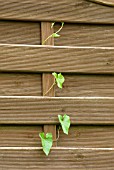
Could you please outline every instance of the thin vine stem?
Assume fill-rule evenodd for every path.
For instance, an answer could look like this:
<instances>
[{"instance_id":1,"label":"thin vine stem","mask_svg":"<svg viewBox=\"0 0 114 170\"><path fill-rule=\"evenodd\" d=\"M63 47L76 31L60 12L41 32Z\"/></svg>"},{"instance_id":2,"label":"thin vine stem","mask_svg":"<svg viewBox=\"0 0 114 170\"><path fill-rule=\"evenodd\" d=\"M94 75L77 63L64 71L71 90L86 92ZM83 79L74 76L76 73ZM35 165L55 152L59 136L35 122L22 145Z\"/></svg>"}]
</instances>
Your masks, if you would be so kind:
<instances>
[{"instance_id":1,"label":"thin vine stem","mask_svg":"<svg viewBox=\"0 0 114 170\"><path fill-rule=\"evenodd\" d=\"M44 96L49 93L49 92L55 85L56 83L54 78L54 82L48 90L44 95Z\"/></svg>"},{"instance_id":2,"label":"thin vine stem","mask_svg":"<svg viewBox=\"0 0 114 170\"><path fill-rule=\"evenodd\" d=\"M42 45L44 45L47 40L52 37L53 34L52 34L46 38L43 42Z\"/></svg>"},{"instance_id":3,"label":"thin vine stem","mask_svg":"<svg viewBox=\"0 0 114 170\"><path fill-rule=\"evenodd\" d=\"M60 28L54 33L53 33L49 36L43 41L42 45L44 45L47 40L52 37L54 36L52 35L59 33L62 29L64 25L64 22L62 22L62 24Z\"/></svg>"},{"instance_id":4,"label":"thin vine stem","mask_svg":"<svg viewBox=\"0 0 114 170\"><path fill-rule=\"evenodd\" d=\"M61 127L59 125L58 130L58 135L55 141L54 139L53 142L57 142L59 139L60 135L60 131Z\"/></svg>"},{"instance_id":5,"label":"thin vine stem","mask_svg":"<svg viewBox=\"0 0 114 170\"><path fill-rule=\"evenodd\" d=\"M62 29L64 25L64 22L62 22L62 24L60 28L58 28L60 29L55 32L56 34L60 32Z\"/></svg>"}]
</instances>

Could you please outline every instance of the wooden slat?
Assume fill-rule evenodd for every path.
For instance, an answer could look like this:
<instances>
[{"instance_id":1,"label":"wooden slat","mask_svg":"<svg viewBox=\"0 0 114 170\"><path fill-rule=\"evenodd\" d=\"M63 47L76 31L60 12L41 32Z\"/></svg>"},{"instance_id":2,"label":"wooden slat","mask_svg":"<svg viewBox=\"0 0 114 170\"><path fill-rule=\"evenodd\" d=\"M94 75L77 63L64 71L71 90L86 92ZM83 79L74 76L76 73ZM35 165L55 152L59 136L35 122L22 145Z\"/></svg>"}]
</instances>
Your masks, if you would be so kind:
<instances>
[{"instance_id":1,"label":"wooden slat","mask_svg":"<svg viewBox=\"0 0 114 170\"><path fill-rule=\"evenodd\" d=\"M114 73L114 65L113 67L114 59L114 48L109 47L105 48L101 47L70 47L44 46L14 45L0 45L0 71L22 71L43 72L54 72L52 71L61 72L68 72L89 73Z\"/></svg>"},{"instance_id":2,"label":"wooden slat","mask_svg":"<svg viewBox=\"0 0 114 170\"><path fill-rule=\"evenodd\" d=\"M54 82L54 76L53 78L52 74L48 73L43 73L42 76L42 90L43 96L47 95L46 96L54 97L55 95L55 90L53 87L47 94L47 92L50 88ZM49 22L41 22L41 29L42 45L43 43L47 38L49 36L54 32L53 28L51 28L51 23ZM53 146L56 146L56 125L44 125L44 132L45 134L50 133L52 133L53 139L54 143L53 141ZM45 45L54 45L54 38L52 37L48 39L45 43Z\"/></svg>"},{"instance_id":3,"label":"wooden slat","mask_svg":"<svg viewBox=\"0 0 114 170\"><path fill-rule=\"evenodd\" d=\"M70 74L68 75L64 74L65 80L62 90L56 87L56 97L76 97L91 96L102 97L100 96L109 97L113 97L114 95L114 76L100 75L78 75Z\"/></svg>"},{"instance_id":4,"label":"wooden slat","mask_svg":"<svg viewBox=\"0 0 114 170\"><path fill-rule=\"evenodd\" d=\"M49 92L48 94L47 92L54 82L54 76L53 78L52 74L48 73L43 73L42 76L42 88L43 96L47 95L46 96L54 97L55 96L55 92L53 87ZM42 45L43 43L47 38L49 36L53 33L53 29L51 29L51 23L49 22L41 22L41 29L42 41ZM45 45L54 45L54 38L49 38L45 43Z\"/></svg>"},{"instance_id":5,"label":"wooden slat","mask_svg":"<svg viewBox=\"0 0 114 170\"><path fill-rule=\"evenodd\" d=\"M3 96L41 96L41 75L39 74L35 75L37 74L23 74L9 73L11 74L5 73L0 73L0 95Z\"/></svg>"},{"instance_id":6,"label":"wooden slat","mask_svg":"<svg viewBox=\"0 0 114 170\"><path fill-rule=\"evenodd\" d=\"M58 114L68 114L71 118L71 123L74 124L114 124L114 97L97 98L91 97L67 98L62 98L56 97L58 98L52 97L27 97L25 96L21 97L17 96L12 96L6 97L0 96L0 123L3 124L58 124Z\"/></svg>"},{"instance_id":7,"label":"wooden slat","mask_svg":"<svg viewBox=\"0 0 114 170\"><path fill-rule=\"evenodd\" d=\"M114 25L106 25L86 24L71 24L65 23L63 29L61 30L59 39L55 38L54 41L55 41L55 45L64 46L93 46L110 47L114 47ZM55 27L55 31L59 29L60 25L61 24L55 24L54 29Z\"/></svg>"},{"instance_id":8,"label":"wooden slat","mask_svg":"<svg viewBox=\"0 0 114 170\"><path fill-rule=\"evenodd\" d=\"M71 147L77 147L94 148L114 148L114 126L72 126L71 125L70 130L68 135L65 135L60 129L60 137L58 141L58 146Z\"/></svg>"},{"instance_id":9,"label":"wooden slat","mask_svg":"<svg viewBox=\"0 0 114 170\"><path fill-rule=\"evenodd\" d=\"M37 169L42 170L46 169L46 168L51 170L54 169L59 170L61 169L68 170L69 168L73 170L77 169L80 170L93 170L91 169L100 170L105 170L103 169L109 170L113 170L114 166L114 150L104 150L84 149L70 149L66 148L62 149L62 148L53 149L48 157L44 155L42 149L37 149L36 147L36 150L32 149L26 149L22 150L22 149L13 150L9 148L5 150L4 147L1 151L0 149L0 168L6 170L16 170L23 169L21 170L28 169L35 170Z\"/></svg>"},{"instance_id":10,"label":"wooden slat","mask_svg":"<svg viewBox=\"0 0 114 170\"><path fill-rule=\"evenodd\" d=\"M43 128L40 126L25 126L19 125L21 126L0 126L0 147L8 147L6 146L11 147L18 146L23 147L21 146L28 147L40 147L41 145L41 141L39 137L39 133L43 131Z\"/></svg>"},{"instance_id":11,"label":"wooden slat","mask_svg":"<svg viewBox=\"0 0 114 170\"><path fill-rule=\"evenodd\" d=\"M15 0L9 0L3 1L5 0L0 0L0 19L6 19L23 20L42 21L58 21L77 22L82 22L89 23L87 22L96 23L114 23L114 10L113 8L97 4L89 1L83 0L75 0L77 1L71 0L58 1L54 0L42 0L44 1L36 0L24 0L26 1L19 0L21 1Z\"/></svg>"},{"instance_id":12,"label":"wooden slat","mask_svg":"<svg viewBox=\"0 0 114 170\"><path fill-rule=\"evenodd\" d=\"M114 148L114 126L72 126L71 125L70 130L68 135L63 134L62 130L60 130L60 136L57 142L57 146L62 147L77 147L96 148ZM39 137L39 133L43 131L42 127L40 126L16 126L2 125L4 126L0 126L0 147L39 147L41 146L41 142ZM49 127L52 125L48 126Z\"/></svg>"},{"instance_id":13,"label":"wooden slat","mask_svg":"<svg viewBox=\"0 0 114 170\"><path fill-rule=\"evenodd\" d=\"M40 42L40 23L24 22L8 21L0 21L0 43L13 44L36 44L34 45L38 44L39 46Z\"/></svg>"}]
</instances>

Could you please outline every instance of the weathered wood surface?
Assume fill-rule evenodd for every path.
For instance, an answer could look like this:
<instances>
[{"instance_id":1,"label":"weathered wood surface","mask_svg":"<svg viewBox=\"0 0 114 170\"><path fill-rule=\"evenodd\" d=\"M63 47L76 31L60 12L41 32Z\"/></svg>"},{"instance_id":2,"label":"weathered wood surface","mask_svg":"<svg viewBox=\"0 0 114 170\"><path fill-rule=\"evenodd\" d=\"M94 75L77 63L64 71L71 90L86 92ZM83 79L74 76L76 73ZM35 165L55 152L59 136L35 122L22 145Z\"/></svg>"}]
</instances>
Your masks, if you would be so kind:
<instances>
[{"instance_id":1,"label":"weathered wood surface","mask_svg":"<svg viewBox=\"0 0 114 170\"><path fill-rule=\"evenodd\" d=\"M52 74L48 73L43 73L42 76L42 92L44 97L45 95L46 94L46 96L54 97L55 96L55 92L53 87L47 94L45 93L47 92L54 82L54 76L53 78ZM41 29L42 41L42 45L43 43L47 38L49 36L53 33L53 29L51 29L51 23L49 22L41 22ZM45 45L54 45L54 38L49 38L45 43Z\"/></svg>"},{"instance_id":2,"label":"weathered wood surface","mask_svg":"<svg viewBox=\"0 0 114 170\"><path fill-rule=\"evenodd\" d=\"M46 168L51 170L54 169L58 170L62 169L66 170L70 169L74 170L78 169L79 170L93 170L91 169L100 170L105 170L103 169L109 170L113 170L114 166L114 150L110 150L106 149L102 150L98 149L97 150L93 149L84 149L72 148L74 149L66 148L53 148L49 156L45 156L41 148L32 148L26 149L22 148L18 149L14 148L13 150L8 147L8 149L3 148L1 149L0 147L0 168L3 169L13 170L17 170L21 169L22 170L26 169L37 170L37 169L42 170L46 169Z\"/></svg>"},{"instance_id":3,"label":"weathered wood surface","mask_svg":"<svg viewBox=\"0 0 114 170\"><path fill-rule=\"evenodd\" d=\"M43 130L42 126L21 126L23 125L15 126L11 126L7 125L9 126L0 126L0 147L7 147L5 146L11 147L18 146L23 147L21 146L28 147L41 147L41 141L39 137L39 133L43 131Z\"/></svg>"},{"instance_id":4,"label":"weathered wood surface","mask_svg":"<svg viewBox=\"0 0 114 170\"><path fill-rule=\"evenodd\" d=\"M84 0L70 0L58 1L56 6L56 0L41 1L39 0L19 0L0 0L0 19L5 20L0 22L0 43L6 43L0 45L0 72L6 72L8 73L0 73L0 102L0 169L6 170L22 170L29 169L33 170L42 169L65 169L92 170L90 169L101 170L114 170L114 126L105 126L108 125L114 125L114 97L113 76L110 74L114 74L114 47L113 49L114 35L113 27L114 21L114 8L109 7L97 4ZM60 137L57 143L59 147L53 148L49 157L46 157L42 150L39 135L40 132L52 132L55 140L56 138L56 127L59 123L57 116L59 114L68 114L71 118L71 124L76 126L71 126L69 136L64 135L60 130ZM45 28L45 22L41 22L41 29L39 21L59 21L70 22L68 25L66 22L63 31L62 29L60 39L55 41L55 45L60 45L62 47L36 46L48 36L51 23ZM52 75L45 72L54 72L83 73L84 75L78 74L65 76L66 80L62 91L56 90L56 97L34 97L45 93L53 81ZM110 75L88 75L84 73L101 73ZM41 74L26 74L22 72L44 73L41 80ZM53 39L50 39L46 45L54 45ZM52 90L48 96L54 96L54 90ZM21 74L9 73L8 72L21 72ZM30 46L24 45L15 45L18 44L30 44ZM72 47L74 46L87 46L85 47ZM83 23L81 24L70 24L70 23ZM74 97L76 96L87 96L85 97ZM59 27L56 25L55 30ZM67 98L59 98L65 96ZM54 146L57 146L55 141ZM36 21L34 22L27 22L29 21Z\"/></svg>"},{"instance_id":5,"label":"weathered wood surface","mask_svg":"<svg viewBox=\"0 0 114 170\"><path fill-rule=\"evenodd\" d=\"M6 19L23 20L42 21L61 21L74 22L78 22L89 23L87 22L94 23L114 23L114 10L113 8L101 5L85 0L75 0L77 1L71 0L67 0L57 1L57 5L56 2L56 0L42 0L44 1L36 0L24 0L26 1L18 0L9 0L3 1L5 0L0 0L0 19Z\"/></svg>"},{"instance_id":6,"label":"weathered wood surface","mask_svg":"<svg viewBox=\"0 0 114 170\"><path fill-rule=\"evenodd\" d=\"M112 126L71 126L70 128L69 135L67 135L63 134L62 130L60 130L60 136L58 141L57 142L57 146L66 147L75 147L98 148L114 148L114 127ZM39 133L43 131L43 128L40 126L23 126L21 125L17 126L3 125L1 126L0 127L0 147L24 147L39 147L41 146L41 142L39 137ZM48 125L48 127L49 127L53 125ZM47 131L48 133L50 132L48 131Z\"/></svg>"},{"instance_id":7,"label":"weathered wood surface","mask_svg":"<svg viewBox=\"0 0 114 170\"><path fill-rule=\"evenodd\" d=\"M107 97L113 97L114 95L114 77L110 75L111 76L101 75L80 75L68 74L64 74L65 80L65 82L62 90L56 87L56 97L69 97L92 96L90 97L94 96L98 97L102 96ZM0 95L3 96L41 96L42 94L41 83L41 74L26 74L8 73L0 73ZM47 83L49 80L48 78Z\"/></svg>"},{"instance_id":8,"label":"weathered wood surface","mask_svg":"<svg viewBox=\"0 0 114 170\"><path fill-rule=\"evenodd\" d=\"M114 76L104 75L84 75L64 74L65 80L64 85L63 83L63 88L62 90L56 87L56 97L81 97L86 96L90 97L94 96L95 97L102 97L100 96L107 97L113 97L114 95Z\"/></svg>"},{"instance_id":9,"label":"weathered wood surface","mask_svg":"<svg viewBox=\"0 0 114 170\"><path fill-rule=\"evenodd\" d=\"M98 24L100 25L94 24L73 24L75 23L71 24L65 23L64 26L65 27L61 30L59 39L55 38L54 41L55 41L55 45L64 46L87 46L106 47L114 47L114 25L104 25ZM55 27L55 31L59 29L60 28L60 24L55 24L54 29Z\"/></svg>"},{"instance_id":10,"label":"weathered wood surface","mask_svg":"<svg viewBox=\"0 0 114 170\"><path fill-rule=\"evenodd\" d=\"M44 72L54 72L52 71L59 72L68 72L87 73L114 73L114 48L109 47L105 48L101 47L69 47L47 46L17 45L7 45L1 44L0 47L0 71L13 71Z\"/></svg>"},{"instance_id":11,"label":"weathered wood surface","mask_svg":"<svg viewBox=\"0 0 114 170\"><path fill-rule=\"evenodd\" d=\"M114 148L114 126L72 126L71 125L70 130L68 135L65 135L60 129L60 137L58 141L58 146L71 147L76 147L97 148Z\"/></svg>"},{"instance_id":12,"label":"weathered wood surface","mask_svg":"<svg viewBox=\"0 0 114 170\"><path fill-rule=\"evenodd\" d=\"M58 98L52 97L34 97L36 96L31 97L23 96L24 97L14 96L6 96L0 96L0 124L58 124L58 117L57 119L58 114L68 114L71 118L71 123L74 124L114 124L114 99L113 97L97 98L91 97L67 98L62 98L56 97Z\"/></svg>"},{"instance_id":13,"label":"weathered wood surface","mask_svg":"<svg viewBox=\"0 0 114 170\"><path fill-rule=\"evenodd\" d=\"M54 77L51 75L53 74L47 73L48 74L44 73L42 75L42 92L43 96L47 96L54 97L55 95L55 90L53 87L48 93L48 91L54 82ZM51 35L54 31L51 27L51 23L49 22L41 22L41 33L42 45L44 42L47 38L47 37ZM53 139L54 143L53 141L53 146L56 146L56 129L56 125L44 125L44 132L45 134L50 133L52 133ZM54 38L52 37L48 39L45 43L45 45L54 45Z\"/></svg>"},{"instance_id":14,"label":"weathered wood surface","mask_svg":"<svg viewBox=\"0 0 114 170\"><path fill-rule=\"evenodd\" d=\"M5 73L0 73L0 95L3 96L41 96L41 75L39 74L23 74L9 73L11 74Z\"/></svg>"},{"instance_id":15,"label":"weathered wood surface","mask_svg":"<svg viewBox=\"0 0 114 170\"><path fill-rule=\"evenodd\" d=\"M61 30L59 39L55 38L55 45L66 46L105 46L114 47L114 43L113 45L114 39L114 26L112 25L102 25L90 24L92 25L86 24L71 24L65 23L64 26L65 27ZM30 44L37 45L41 44L40 39L41 35L40 34L40 23L30 22L2 21L0 21L0 43L19 44ZM54 29L55 27L55 32L60 26L60 24L55 24Z\"/></svg>"},{"instance_id":16,"label":"weathered wood surface","mask_svg":"<svg viewBox=\"0 0 114 170\"><path fill-rule=\"evenodd\" d=\"M6 43L13 44L35 44L40 45L40 23L25 22L9 21L0 21L0 43L4 43L8 44Z\"/></svg>"}]
</instances>

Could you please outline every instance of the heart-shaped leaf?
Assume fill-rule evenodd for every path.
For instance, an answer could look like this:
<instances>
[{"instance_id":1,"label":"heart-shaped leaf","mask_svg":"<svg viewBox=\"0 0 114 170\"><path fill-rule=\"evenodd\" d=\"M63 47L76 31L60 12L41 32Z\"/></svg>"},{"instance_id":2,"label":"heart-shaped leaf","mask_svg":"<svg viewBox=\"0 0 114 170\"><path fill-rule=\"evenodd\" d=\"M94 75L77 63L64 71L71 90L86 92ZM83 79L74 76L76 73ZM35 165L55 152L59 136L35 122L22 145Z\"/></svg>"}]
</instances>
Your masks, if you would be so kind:
<instances>
[{"instance_id":1,"label":"heart-shaped leaf","mask_svg":"<svg viewBox=\"0 0 114 170\"><path fill-rule=\"evenodd\" d=\"M45 134L43 132L38 135L40 136L43 149L44 153L48 156L49 153L53 143L52 134L51 133L47 133L45 137Z\"/></svg>"},{"instance_id":2,"label":"heart-shaped leaf","mask_svg":"<svg viewBox=\"0 0 114 170\"><path fill-rule=\"evenodd\" d=\"M70 117L69 116L65 114L64 116L60 115L58 115L58 118L60 123L62 127L63 132L68 135L70 124Z\"/></svg>"},{"instance_id":3,"label":"heart-shaped leaf","mask_svg":"<svg viewBox=\"0 0 114 170\"><path fill-rule=\"evenodd\" d=\"M60 37L60 35L56 33L54 33L53 32L52 37L56 38Z\"/></svg>"},{"instance_id":4,"label":"heart-shaped leaf","mask_svg":"<svg viewBox=\"0 0 114 170\"><path fill-rule=\"evenodd\" d=\"M54 72L54 73L51 74L55 77L56 81L58 87L62 89L62 86L65 80L64 76L60 73L58 74Z\"/></svg>"}]
</instances>

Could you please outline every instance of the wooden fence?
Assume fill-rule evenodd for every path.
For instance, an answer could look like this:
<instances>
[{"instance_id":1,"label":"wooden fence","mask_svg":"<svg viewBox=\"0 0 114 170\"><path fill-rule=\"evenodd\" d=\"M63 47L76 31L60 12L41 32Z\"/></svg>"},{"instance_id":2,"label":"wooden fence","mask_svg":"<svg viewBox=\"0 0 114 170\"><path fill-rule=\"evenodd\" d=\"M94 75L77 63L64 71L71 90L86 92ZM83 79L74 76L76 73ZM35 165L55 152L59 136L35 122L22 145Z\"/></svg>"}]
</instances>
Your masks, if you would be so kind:
<instances>
[{"instance_id":1,"label":"wooden fence","mask_svg":"<svg viewBox=\"0 0 114 170\"><path fill-rule=\"evenodd\" d=\"M0 0L0 170L33 170L54 169L58 170L62 169L83 170L114 170L114 78L114 7L96 3L88 0L41 0ZM68 136L63 134L61 130L59 140L53 144L53 147L48 157L43 153L39 136L40 132L44 131L45 133L49 132L53 133L53 140L57 139L58 114L68 114L71 118L71 128ZM54 81L53 76L50 74L55 71L63 73L65 80L63 89L53 88L46 97L43 97L44 93L47 91ZM41 44L48 36L59 28L62 21L66 22L60 33L60 38L50 38L43 47ZM54 20L56 23L53 30L51 24Z\"/></svg>"}]
</instances>

